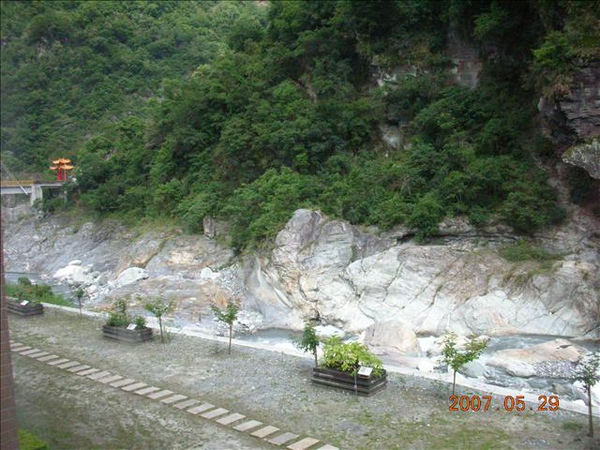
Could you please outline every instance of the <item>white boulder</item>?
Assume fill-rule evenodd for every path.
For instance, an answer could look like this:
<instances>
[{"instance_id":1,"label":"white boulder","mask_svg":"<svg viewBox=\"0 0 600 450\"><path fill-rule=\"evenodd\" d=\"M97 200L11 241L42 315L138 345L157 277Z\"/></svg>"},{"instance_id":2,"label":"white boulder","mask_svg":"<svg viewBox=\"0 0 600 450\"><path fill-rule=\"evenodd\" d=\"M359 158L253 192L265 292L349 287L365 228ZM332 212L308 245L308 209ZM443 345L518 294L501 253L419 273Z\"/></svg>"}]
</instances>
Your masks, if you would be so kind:
<instances>
[{"instance_id":1,"label":"white boulder","mask_svg":"<svg viewBox=\"0 0 600 450\"><path fill-rule=\"evenodd\" d=\"M92 271L91 266L82 266L80 261L72 261L69 265L58 270L54 273L53 278L63 283L71 285L88 285L94 282L96 275Z\"/></svg>"},{"instance_id":2,"label":"white boulder","mask_svg":"<svg viewBox=\"0 0 600 450\"><path fill-rule=\"evenodd\" d=\"M368 327L362 335L362 339L375 353L379 353L392 351L404 355L417 355L421 353L419 342L415 333L409 325L398 320L389 320L391 321L378 322Z\"/></svg>"},{"instance_id":3,"label":"white boulder","mask_svg":"<svg viewBox=\"0 0 600 450\"><path fill-rule=\"evenodd\" d=\"M117 278L114 283L114 287L120 287L135 283L143 279L148 279L148 271L145 269L137 267L130 267L121 272Z\"/></svg>"}]
</instances>

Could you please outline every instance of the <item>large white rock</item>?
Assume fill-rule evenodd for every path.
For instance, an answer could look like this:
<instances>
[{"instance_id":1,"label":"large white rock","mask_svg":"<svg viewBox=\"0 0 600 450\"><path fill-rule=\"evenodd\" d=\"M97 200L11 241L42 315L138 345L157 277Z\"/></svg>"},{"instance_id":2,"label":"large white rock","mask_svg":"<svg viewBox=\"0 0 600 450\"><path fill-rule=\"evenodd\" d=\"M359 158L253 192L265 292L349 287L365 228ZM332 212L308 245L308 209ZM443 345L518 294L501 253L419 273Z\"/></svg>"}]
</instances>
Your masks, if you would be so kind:
<instances>
[{"instance_id":1,"label":"large white rock","mask_svg":"<svg viewBox=\"0 0 600 450\"><path fill-rule=\"evenodd\" d=\"M534 364L549 361L563 361L578 362L585 354L585 349L565 339L557 339L530 347L519 349L512 349L500 350L494 353L491 358L489 363L492 365L501 366L511 361L515 361L530 364Z\"/></svg>"},{"instance_id":2,"label":"large white rock","mask_svg":"<svg viewBox=\"0 0 600 450\"><path fill-rule=\"evenodd\" d=\"M72 285L87 285L92 284L97 277L98 274L92 273L92 268L89 266L82 266L80 261L72 261L69 265L58 270L54 273L53 278L59 280L60 282Z\"/></svg>"},{"instance_id":3,"label":"large white rock","mask_svg":"<svg viewBox=\"0 0 600 450\"><path fill-rule=\"evenodd\" d=\"M378 322L368 327L363 333L361 337L364 343L376 353L386 353L390 351L405 355L419 355L421 351L418 339L411 327L406 323L396 320L389 320L391 321Z\"/></svg>"},{"instance_id":4,"label":"large white rock","mask_svg":"<svg viewBox=\"0 0 600 450\"><path fill-rule=\"evenodd\" d=\"M585 354L585 349L572 343L565 339L557 339L526 348L498 350L487 359L487 364L494 367L500 368L510 375L520 377L530 377L536 375L535 364L550 361L563 361L578 362Z\"/></svg>"},{"instance_id":5,"label":"large white rock","mask_svg":"<svg viewBox=\"0 0 600 450\"><path fill-rule=\"evenodd\" d=\"M137 267L130 267L121 272L117 278L114 283L114 287L121 287L138 282L139 281L148 278L148 271L145 269Z\"/></svg>"}]
</instances>

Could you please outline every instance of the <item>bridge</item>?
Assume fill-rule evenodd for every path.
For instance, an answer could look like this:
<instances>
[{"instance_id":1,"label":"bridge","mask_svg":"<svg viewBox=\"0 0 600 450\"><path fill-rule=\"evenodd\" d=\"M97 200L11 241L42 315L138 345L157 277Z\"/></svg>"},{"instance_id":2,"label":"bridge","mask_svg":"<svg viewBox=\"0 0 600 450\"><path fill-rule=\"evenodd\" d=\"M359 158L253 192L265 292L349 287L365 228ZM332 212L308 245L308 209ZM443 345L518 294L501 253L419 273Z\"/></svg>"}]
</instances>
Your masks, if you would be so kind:
<instances>
[{"instance_id":1,"label":"bridge","mask_svg":"<svg viewBox=\"0 0 600 450\"><path fill-rule=\"evenodd\" d=\"M0 193L2 196L7 195L17 195L21 194L30 196L30 204L33 205L38 200L42 200L43 196L43 189L54 188L60 188L65 183L61 182L44 183L33 180L0 180Z\"/></svg>"}]
</instances>

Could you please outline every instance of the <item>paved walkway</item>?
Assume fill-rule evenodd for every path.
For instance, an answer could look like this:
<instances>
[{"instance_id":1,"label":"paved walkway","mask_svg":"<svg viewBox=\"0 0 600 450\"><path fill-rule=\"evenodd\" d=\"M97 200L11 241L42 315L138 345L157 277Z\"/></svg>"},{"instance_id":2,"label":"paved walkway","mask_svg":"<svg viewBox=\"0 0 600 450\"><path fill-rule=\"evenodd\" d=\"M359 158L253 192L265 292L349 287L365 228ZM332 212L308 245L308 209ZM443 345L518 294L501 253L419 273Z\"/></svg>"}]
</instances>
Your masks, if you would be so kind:
<instances>
[{"instance_id":1,"label":"paved walkway","mask_svg":"<svg viewBox=\"0 0 600 450\"><path fill-rule=\"evenodd\" d=\"M33 348L11 340L11 351L19 355L30 358L61 370L74 376L84 377L110 388L114 388L158 402L166 407L171 407L183 410L190 414L232 429L269 443L273 445L291 450L340 450L336 446L323 443L316 439L280 429L218 406L185 396L169 390L147 384L142 381L124 377L118 374L97 368L50 353L37 348Z\"/></svg>"}]
</instances>

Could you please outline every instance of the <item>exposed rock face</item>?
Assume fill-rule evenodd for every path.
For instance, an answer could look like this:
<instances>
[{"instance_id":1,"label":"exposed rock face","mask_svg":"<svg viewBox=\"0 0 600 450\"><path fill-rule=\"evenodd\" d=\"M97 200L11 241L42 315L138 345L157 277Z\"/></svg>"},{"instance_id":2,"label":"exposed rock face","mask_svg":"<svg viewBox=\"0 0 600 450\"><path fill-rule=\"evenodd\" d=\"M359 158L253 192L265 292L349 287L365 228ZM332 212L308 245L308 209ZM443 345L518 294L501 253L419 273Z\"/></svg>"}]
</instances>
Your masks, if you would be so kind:
<instances>
[{"instance_id":1,"label":"exposed rock face","mask_svg":"<svg viewBox=\"0 0 600 450\"><path fill-rule=\"evenodd\" d=\"M581 67L574 75L570 90L570 94L559 102L560 109L565 115L569 126L576 132L578 137L582 140L588 140L593 137L600 135L600 61L594 61L585 67Z\"/></svg>"},{"instance_id":2,"label":"exposed rock face","mask_svg":"<svg viewBox=\"0 0 600 450\"><path fill-rule=\"evenodd\" d=\"M180 313L190 321L196 321L203 315L210 314L209 304L223 288L216 280L217 269L230 263L232 251L203 236L185 236L178 230L159 230L137 235L116 223L109 221L97 224L86 223L78 227L58 216L37 220L30 213L29 217L23 214L11 215L14 219L5 223L5 265L7 271L41 274L43 279L55 279L74 286L82 286L86 292L86 306L97 306L109 303L116 297L161 297L177 300Z\"/></svg>"},{"instance_id":3,"label":"exposed rock face","mask_svg":"<svg viewBox=\"0 0 600 450\"><path fill-rule=\"evenodd\" d=\"M268 321L276 326L284 326L301 329L303 317L317 318L350 332L360 333L375 323L391 320L406 322L418 335L441 334L450 330L463 334L472 333L494 335L521 333L598 337L599 292L594 287L598 282L598 253L594 243L586 240L579 243L579 250L586 260L570 255L574 259L558 261L550 269L542 270L535 264L509 264L492 248L480 248L463 241L452 245L422 246L412 243L396 244L391 235L378 237L364 233L346 223L330 220L315 211L299 210L276 238L276 247L269 258L256 259L246 274L246 296L252 305L262 305L262 312L272 318Z\"/></svg>"},{"instance_id":4,"label":"exposed rock face","mask_svg":"<svg viewBox=\"0 0 600 450\"><path fill-rule=\"evenodd\" d=\"M569 94L556 101L540 100L539 109L545 124L544 130L553 140L558 147L566 150L562 157L564 162L584 168L594 179L600 179L600 154L598 138L600 134L600 61L593 61L589 65L580 68L574 75Z\"/></svg>"},{"instance_id":5,"label":"exposed rock face","mask_svg":"<svg viewBox=\"0 0 600 450\"><path fill-rule=\"evenodd\" d=\"M600 179L600 139L594 139L591 143L578 145L571 148L564 153L562 157L563 161L566 163L580 167L587 171L590 176L596 179Z\"/></svg>"},{"instance_id":6,"label":"exposed rock face","mask_svg":"<svg viewBox=\"0 0 600 450\"><path fill-rule=\"evenodd\" d=\"M499 227L482 232L471 229L465 221L455 220L442 224L444 242L437 245L419 245L409 240L411 231L399 228L390 233L376 234L327 217L316 211L298 210L277 237L272 251L247 257L232 264L232 251L205 236L187 236L176 230L156 230L138 236L115 223L85 224L77 228L55 217L37 222L33 217L10 225L5 230L6 270L18 272L35 272L85 287L92 306L107 303L117 296L159 296L178 300L178 318L193 322L210 313L209 303L217 296L240 299L246 312L255 313L256 327L302 329L306 318L318 319L322 324L337 327L345 332L370 336L372 344L412 353L417 352L412 335L441 335L448 331L466 334L506 335L519 333L598 338L600 317L600 270L599 241L593 235L598 225L585 222L594 219L577 217L563 227L541 237L545 246L565 254L548 268L535 262L510 264L498 255L496 244L515 239Z\"/></svg>"},{"instance_id":7,"label":"exposed rock face","mask_svg":"<svg viewBox=\"0 0 600 450\"><path fill-rule=\"evenodd\" d=\"M473 46L464 41L455 33L450 33L448 37L448 53L454 64L452 72L457 83L472 89L477 87L480 74L483 66L481 60L479 59L477 49Z\"/></svg>"}]
</instances>

